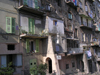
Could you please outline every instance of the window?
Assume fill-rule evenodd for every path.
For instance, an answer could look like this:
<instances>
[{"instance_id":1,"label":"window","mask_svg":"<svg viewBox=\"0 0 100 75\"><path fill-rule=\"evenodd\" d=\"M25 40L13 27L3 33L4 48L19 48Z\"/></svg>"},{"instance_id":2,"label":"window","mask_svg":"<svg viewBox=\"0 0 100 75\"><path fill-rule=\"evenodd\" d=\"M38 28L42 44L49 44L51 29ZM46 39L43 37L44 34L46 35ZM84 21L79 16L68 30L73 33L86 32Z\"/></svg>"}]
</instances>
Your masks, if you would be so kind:
<instances>
[{"instance_id":1,"label":"window","mask_svg":"<svg viewBox=\"0 0 100 75\"><path fill-rule=\"evenodd\" d=\"M86 38L85 39L85 35L86 34L82 33L82 41L85 42Z\"/></svg>"},{"instance_id":2,"label":"window","mask_svg":"<svg viewBox=\"0 0 100 75\"><path fill-rule=\"evenodd\" d=\"M72 67L75 67L75 62L72 62Z\"/></svg>"},{"instance_id":3,"label":"window","mask_svg":"<svg viewBox=\"0 0 100 75\"><path fill-rule=\"evenodd\" d=\"M56 0L56 1L59 7L60 5L61 7L61 0Z\"/></svg>"},{"instance_id":4,"label":"window","mask_svg":"<svg viewBox=\"0 0 100 75\"><path fill-rule=\"evenodd\" d=\"M81 20L81 25L83 25L83 18L81 17L80 16Z\"/></svg>"},{"instance_id":5,"label":"window","mask_svg":"<svg viewBox=\"0 0 100 75\"><path fill-rule=\"evenodd\" d=\"M69 64L66 64L66 69L69 69Z\"/></svg>"},{"instance_id":6,"label":"window","mask_svg":"<svg viewBox=\"0 0 100 75\"><path fill-rule=\"evenodd\" d=\"M6 32L9 33L15 33L15 18L10 17L6 17Z\"/></svg>"},{"instance_id":7,"label":"window","mask_svg":"<svg viewBox=\"0 0 100 75\"><path fill-rule=\"evenodd\" d=\"M68 25L68 30L71 31L72 31L72 26L70 25Z\"/></svg>"},{"instance_id":8,"label":"window","mask_svg":"<svg viewBox=\"0 0 100 75\"><path fill-rule=\"evenodd\" d=\"M22 66L22 55L18 55L14 54L15 55L11 54L9 55L1 56L1 64L2 66L0 67L7 67L7 66L11 61L13 63L10 67L14 68L16 66Z\"/></svg>"},{"instance_id":9,"label":"window","mask_svg":"<svg viewBox=\"0 0 100 75\"><path fill-rule=\"evenodd\" d=\"M7 49L10 50L15 50L15 45L11 44L10 44L8 46L7 44Z\"/></svg>"},{"instance_id":10,"label":"window","mask_svg":"<svg viewBox=\"0 0 100 75\"><path fill-rule=\"evenodd\" d=\"M34 34L35 32L35 27L34 20L35 19L29 18L29 33Z\"/></svg>"},{"instance_id":11,"label":"window","mask_svg":"<svg viewBox=\"0 0 100 75\"><path fill-rule=\"evenodd\" d=\"M53 25L57 26L55 25L57 25L57 21L55 20L53 20Z\"/></svg>"},{"instance_id":12,"label":"window","mask_svg":"<svg viewBox=\"0 0 100 75\"><path fill-rule=\"evenodd\" d=\"M87 27L88 25L88 19L86 19Z\"/></svg>"},{"instance_id":13,"label":"window","mask_svg":"<svg viewBox=\"0 0 100 75\"><path fill-rule=\"evenodd\" d=\"M74 38L78 38L77 35L78 32L76 28L74 34Z\"/></svg>"},{"instance_id":14,"label":"window","mask_svg":"<svg viewBox=\"0 0 100 75\"><path fill-rule=\"evenodd\" d=\"M39 52L39 40L37 39L34 41L30 41L28 38L26 41L26 53L33 52Z\"/></svg>"},{"instance_id":15,"label":"window","mask_svg":"<svg viewBox=\"0 0 100 75\"><path fill-rule=\"evenodd\" d=\"M72 14L70 13L68 13L68 18L71 19L72 19Z\"/></svg>"}]
</instances>

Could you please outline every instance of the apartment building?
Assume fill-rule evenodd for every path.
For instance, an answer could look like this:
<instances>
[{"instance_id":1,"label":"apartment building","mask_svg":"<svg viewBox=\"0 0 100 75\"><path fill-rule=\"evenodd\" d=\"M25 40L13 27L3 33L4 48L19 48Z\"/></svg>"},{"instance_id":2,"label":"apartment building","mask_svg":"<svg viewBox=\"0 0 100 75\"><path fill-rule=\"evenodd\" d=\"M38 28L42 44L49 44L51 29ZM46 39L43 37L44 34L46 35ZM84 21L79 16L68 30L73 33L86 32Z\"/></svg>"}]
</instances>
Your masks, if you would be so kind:
<instances>
[{"instance_id":1,"label":"apartment building","mask_svg":"<svg viewBox=\"0 0 100 75\"><path fill-rule=\"evenodd\" d=\"M100 68L100 50L99 52L100 46L100 19L99 21L100 13L100 1L98 0L2 0L4 1L0 1L0 17L1 15L0 22L0 49L1 47L0 54L0 67L7 67L7 66L9 62L13 62L14 74L15 75L30 75L30 69L34 67L34 65L37 65L47 63L47 68L46 75L67 75L76 73L76 74L80 73L84 74L91 73L99 72Z\"/></svg>"}]
</instances>

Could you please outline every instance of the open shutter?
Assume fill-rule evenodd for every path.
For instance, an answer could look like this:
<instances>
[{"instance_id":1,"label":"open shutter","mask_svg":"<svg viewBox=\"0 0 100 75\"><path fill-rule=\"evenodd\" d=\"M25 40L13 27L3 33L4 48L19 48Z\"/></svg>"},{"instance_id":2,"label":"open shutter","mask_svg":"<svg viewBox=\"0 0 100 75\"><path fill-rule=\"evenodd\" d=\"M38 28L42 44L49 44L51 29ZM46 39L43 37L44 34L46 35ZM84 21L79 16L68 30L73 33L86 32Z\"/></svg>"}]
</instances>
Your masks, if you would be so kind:
<instances>
[{"instance_id":1,"label":"open shutter","mask_svg":"<svg viewBox=\"0 0 100 75\"><path fill-rule=\"evenodd\" d=\"M12 33L15 33L15 18L12 18Z\"/></svg>"},{"instance_id":2,"label":"open shutter","mask_svg":"<svg viewBox=\"0 0 100 75\"><path fill-rule=\"evenodd\" d=\"M26 52L29 53L30 52L29 45L29 39L27 39L26 42Z\"/></svg>"},{"instance_id":3,"label":"open shutter","mask_svg":"<svg viewBox=\"0 0 100 75\"><path fill-rule=\"evenodd\" d=\"M30 69L34 67L37 63L36 64L36 59L31 59L30 62Z\"/></svg>"},{"instance_id":4,"label":"open shutter","mask_svg":"<svg viewBox=\"0 0 100 75\"><path fill-rule=\"evenodd\" d=\"M17 66L22 66L22 55L17 55Z\"/></svg>"},{"instance_id":5,"label":"open shutter","mask_svg":"<svg viewBox=\"0 0 100 75\"><path fill-rule=\"evenodd\" d=\"M32 33L33 31L32 19L30 17L29 19L29 33Z\"/></svg>"},{"instance_id":6,"label":"open shutter","mask_svg":"<svg viewBox=\"0 0 100 75\"><path fill-rule=\"evenodd\" d=\"M23 4L26 5L28 5L28 0L23 0Z\"/></svg>"},{"instance_id":7,"label":"open shutter","mask_svg":"<svg viewBox=\"0 0 100 75\"><path fill-rule=\"evenodd\" d=\"M32 20L32 32L34 35L35 31L35 23L33 18Z\"/></svg>"},{"instance_id":8,"label":"open shutter","mask_svg":"<svg viewBox=\"0 0 100 75\"><path fill-rule=\"evenodd\" d=\"M38 2L39 1L35 0L35 8L38 9Z\"/></svg>"},{"instance_id":9,"label":"open shutter","mask_svg":"<svg viewBox=\"0 0 100 75\"><path fill-rule=\"evenodd\" d=\"M39 52L39 40L37 38L36 43L36 52Z\"/></svg>"},{"instance_id":10,"label":"open shutter","mask_svg":"<svg viewBox=\"0 0 100 75\"><path fill-rule=\"evenodd\" d=\"M1 67L7 67L7 57L5 56L1 56Z\"/></svg>"},{"instance_id":11,"label":"open shutter","mask_svg":"<svg viewBox=\"0 0 100 75\"><path fill-rule=\"evenodd\" d=\"M6 17L6 32L8 33L12 33L12 18L10 17Z\"/></svg>"}]
</instances>

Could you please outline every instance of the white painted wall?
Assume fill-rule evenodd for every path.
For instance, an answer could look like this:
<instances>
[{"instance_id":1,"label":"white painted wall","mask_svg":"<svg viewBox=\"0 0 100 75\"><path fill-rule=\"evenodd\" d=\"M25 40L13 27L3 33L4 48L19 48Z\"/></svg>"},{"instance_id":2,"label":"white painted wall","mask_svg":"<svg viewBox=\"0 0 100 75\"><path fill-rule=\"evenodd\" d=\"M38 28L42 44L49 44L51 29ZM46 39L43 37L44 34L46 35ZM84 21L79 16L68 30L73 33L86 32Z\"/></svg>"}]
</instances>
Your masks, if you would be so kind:
<instances>
[{"instance_id":1,"label":"white painted wall","mask_svg":"<svg viewBox=\"0 0 100 75\"><path fill-rule=\"evenodd\" d=\"M28 22L28 17L23 15L21 15L20 18L20 23L21 29L27 31L28 32L29 31Z\"/></svg>"},{"instance_id":2,"label":"white painted wall","mask_svg":"<svg viewBox=\"0 0 100 75\"><path fill-rule=\"evenodd\" d=\"M55 33L64 34L64 22L61 20L54 18L49 17L46 19L49 19L45 21L48 21L48 25L49 33ZM57 25L55 25L57 26L53 25L53 20L57 20Z\"/></svg>"}]
</instances>

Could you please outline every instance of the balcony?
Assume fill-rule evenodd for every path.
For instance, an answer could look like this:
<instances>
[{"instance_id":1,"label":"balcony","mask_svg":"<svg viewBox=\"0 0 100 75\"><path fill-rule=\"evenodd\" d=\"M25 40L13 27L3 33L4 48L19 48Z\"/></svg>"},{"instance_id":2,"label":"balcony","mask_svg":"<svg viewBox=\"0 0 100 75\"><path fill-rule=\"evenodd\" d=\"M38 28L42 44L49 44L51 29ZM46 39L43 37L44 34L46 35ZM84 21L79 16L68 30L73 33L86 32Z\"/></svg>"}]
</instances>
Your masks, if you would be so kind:
<instances>
[{"instance_id":1,"label":"balcony","mask_svg":"<svg viewBox=\"0 0 100 75\"><path fill-rule=\"evenodd\" d=\"M41 30L36 28L35 28L33 32L29 32L26 27L23 27L23 30L21 27L20 38L47 38L48 34L48 30L46 29L43 30L42 28Z\"/></svg>"},{"instance_id":2,"label":"balcony","mask_svg":"<svg viewBox=\"0 0 100 75\"><path fill-rule=\"evenodd\" d=\"M95 1L93 0L86 0L92 3L93 2Z\"/></svg>"},{"instance_id":3,"label":"balcony","mask_svg":"<svg viewBox=\"0 0 100 75\"><path fill-rule=\"evenodd\" d=\"M86 25L88 24L85 22L83 22L80 26L80 28L85 28L93 30L92 29L92 25L90 24Z\"/></svg>"},{"instance_id":4,"label":"balcony","mask_svg":"<svg viewBox=\"0 0 100 75\"><path fill-rule=\"evenodd\" d=\"M68 48L68 55L70 55L73 54L71 55L83 54L83 48Z\"/></svg>"},{"instance_id":5,"label":"balcony","mask_svg":"<svg viewBox=\"0 0 100 75\"><path fill-rule=\"evenodd\" d=\"M93 41L92 43L91 41L91 46L99 46L100 42L98 41Z\"/></svg>"},{"instance_id":6,"label":"balcony","mask_svg":"<svg viewBox=\"0 0 100 75\"><path fill-rule=\"evenodd\" d=\"M77 0L73 1L74 0L65 0L66 3L72 7L77 9L78 5L78 4Z\"/></svg>"},{"instance_id":7,"label":"balcony","mask_svg":"<svg viewBox=\"0 0 100 75\"><path fill-rule=\"evenodd\" d=\"M43 15L44 13L42 9L43 8L38 8L38 9L26 6L27 5L23 5L17 8L19 11L25 11L31 13L33 13L39 15Z\"/></svg>"}]
</instances>

